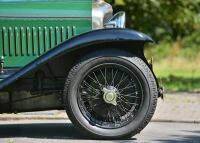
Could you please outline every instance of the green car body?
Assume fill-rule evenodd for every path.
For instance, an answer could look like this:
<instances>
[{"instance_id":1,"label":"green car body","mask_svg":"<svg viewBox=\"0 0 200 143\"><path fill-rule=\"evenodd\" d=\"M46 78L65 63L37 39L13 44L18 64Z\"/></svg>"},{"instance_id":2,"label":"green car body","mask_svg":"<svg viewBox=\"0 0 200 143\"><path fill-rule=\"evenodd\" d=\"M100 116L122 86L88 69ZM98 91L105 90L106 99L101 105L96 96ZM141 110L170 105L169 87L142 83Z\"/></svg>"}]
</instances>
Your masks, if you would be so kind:
<instances>
[{"instance_id":1,"label":"green car body","mask_svg":"<svg viewBox=\"0 0 200 143\"><path fill-rule=\"evenodd\" d=\"M152 68L152 60L148 61L144 55L144 46L146 43L153 42L152 38L143 33L125 28L125 12L119 12L113 16L113 10L111 5L102 0L0 0L0 113L27 112L31 111L52 110L65 110L74 124L87 135L94 138L109 139L127 138L138 133L147 125L154 113L157 101L157 97L162 96L162 92Z\"/></svg>"},{"instance_id":2,"label":"green car body","mask_svg":"<svg viewBox=\"0 0 200 143\"><path fill-rule=\"evenodd\" d=\"M71 0L64 1L60 0L54 1L50 0L36 1L31 1L21 0L23 1L9 2L0 1L0 52L0 57L4 56L4 67L7 68L18 67L22 67L29 63L46 52L51 49L70 38L75 36L92 30L92 1L90 0L75 1Z\"/></svg>"}]
</instances>

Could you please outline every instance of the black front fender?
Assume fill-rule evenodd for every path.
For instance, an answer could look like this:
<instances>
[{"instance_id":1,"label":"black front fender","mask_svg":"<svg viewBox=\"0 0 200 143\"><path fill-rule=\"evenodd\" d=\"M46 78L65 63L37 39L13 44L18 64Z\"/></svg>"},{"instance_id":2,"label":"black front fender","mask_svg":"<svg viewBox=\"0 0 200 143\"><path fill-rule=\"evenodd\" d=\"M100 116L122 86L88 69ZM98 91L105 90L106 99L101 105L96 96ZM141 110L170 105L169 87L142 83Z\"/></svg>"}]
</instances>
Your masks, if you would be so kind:
<instances>
[{"instance_id":1,"label":"black front fender","mask_svg":"<svg viewBox=\"0 0 200 143\"><path fill-rule=\"evenodd\" d=\"M127 29L103 29L101 30L97 30L82 34L64 42L57 46L53 49L49 51L21 69L0 82L0 90L2 90L9 85L18 79L24 76L30 72L34 70L51 60L55 58L64 54L72 52L72 51L80 49L94 44L98 44L110 42L122 42L120 41L129 42L136 42L140 43L153 42L152 38L140 32L135 31Z\"/></svg>"}]
</instances>

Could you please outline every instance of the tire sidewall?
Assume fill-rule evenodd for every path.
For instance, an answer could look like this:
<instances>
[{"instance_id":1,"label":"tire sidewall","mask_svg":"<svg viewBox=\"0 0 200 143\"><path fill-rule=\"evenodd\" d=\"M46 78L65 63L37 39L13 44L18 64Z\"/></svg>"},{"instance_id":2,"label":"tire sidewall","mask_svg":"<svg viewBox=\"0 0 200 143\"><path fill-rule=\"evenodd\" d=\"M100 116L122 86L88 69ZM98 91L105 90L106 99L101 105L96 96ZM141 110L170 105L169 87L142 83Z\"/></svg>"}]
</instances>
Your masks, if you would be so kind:
<instances>
[{"instance_id":1,"label":"tire sidewall","mask_svg":"<svg viewBox=\"0 0 200 143\"><path fill-rule=\"evenodd\" d=\"M147 71L146 67L145 67L138 63L138 58L131 58L131 60L128 59L123 57L113 57L109 56L111 57L99 57L86 60L80 64L74 73L68 88L67 104L68 104L67 108L69 108L68 111L72 113L70 116L73 116L73 123L78 124L80 124L79 128L80 128L84 131L88 132L92 135L97 136L108 137L120 137L125 136L131 133L136 134L141 127L142 123L143 125L148 119L147 115L150 114L152 106L151 103L152 103L154 91L150 91L152 90L152 84L150 80L151 79L153 75L150 75ZM114 129L105 129L95 126L91 125L88 120L84 117L79 107L78 102L78 91L80 83L83 77L88 70L97 65L101 64L103 63L117 63L129 68L130 70L135 72L135 73L139 79L142 85L143 93L144 98L142 106L136 115L135 119L130 123L127 125L120 128ZM145 65L145 63L142 64Z\"/></svg>"}]
</instances>

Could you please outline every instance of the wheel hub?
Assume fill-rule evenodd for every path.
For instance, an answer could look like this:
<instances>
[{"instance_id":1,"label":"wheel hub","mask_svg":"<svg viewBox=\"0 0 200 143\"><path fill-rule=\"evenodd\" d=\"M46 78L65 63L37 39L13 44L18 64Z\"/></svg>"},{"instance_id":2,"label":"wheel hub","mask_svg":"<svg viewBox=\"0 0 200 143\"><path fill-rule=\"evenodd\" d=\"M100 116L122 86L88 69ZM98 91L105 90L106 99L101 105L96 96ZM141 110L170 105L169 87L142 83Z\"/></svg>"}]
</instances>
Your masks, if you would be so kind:
<instances>
[{"instance_id":1,"label":"wheel hub","mask_svg":"<svg viewBox=\"0 0 200 143\"><path fill-rule=\"evenodd\" d=\"M111 104L115 106L117 105L117 89L113 87L109 87L107 88L103 88L103 92L104 92L103 98L106 103Z\"/></svg>"},{"instance_id":2,"label":"wheel hub","mask_svg":"<svg viewBox=\"0 0 200 143\"><path fill-rule=\"evenodd\" d=\"M143 94L135 94L138 93L143 93L142 83L140 81L137 77L137 74L133 72L127 67L124 65L120 65L120 63L112 63L107 63L99 64L92 68L88 69L87 73L82 79L79 83L78 104L82 114L88 121L92 126L96 126L105 129L118 129L127 125L132 122L135 118L137 113L138 113L143 101Z\"/></svg>"}]
</instances>

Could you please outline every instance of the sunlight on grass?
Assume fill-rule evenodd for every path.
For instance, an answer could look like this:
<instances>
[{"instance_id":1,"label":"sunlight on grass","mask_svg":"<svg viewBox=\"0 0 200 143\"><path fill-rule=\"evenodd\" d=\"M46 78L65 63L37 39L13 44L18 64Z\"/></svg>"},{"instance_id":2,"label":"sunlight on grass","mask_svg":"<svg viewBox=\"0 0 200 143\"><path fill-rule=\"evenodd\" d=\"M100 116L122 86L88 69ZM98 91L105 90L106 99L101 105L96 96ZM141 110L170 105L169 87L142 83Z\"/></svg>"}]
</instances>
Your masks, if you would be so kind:
<instances>
[{"instance_id":1,"label":"sunlight on grass","mask_svg":"<svg viewBox=\"0 0 200 143\"><path fill-rule=\"evenodd\" d=\"M119 5L124 5L124 1L122 0L116 0L116 4Z\"/></svg>"},{"instance_id":2,"label":"sunlight on grass","mask_svg":"<svg viewBox=\"0 0 200 143\"><path fill-rule=\"evenodd\" d=\"M195 78L200 78L200 60L194 60L192 61L186 60L179 58L167 58L160 61L161 62L156 62L154 65L154 70L156 74L160 77L176 76L177 77Z\"/></svg>"},{"instance_id":3,"label":"sunlight on grass","mask_svg":"<svg viewBox=\"0 0 200 143\"><path fill-rule=\"evenodd\" d=\"M166 91L180 91L199 92L200 90L200 67L199 60L190 61L188 60L184 60L177 57L178 58L174 58L168 59L168 58L161 60L161 61L154 64L154 71L159 80L160 84L164 87Z\"/></svg>"},{"instance_id":4,"label":"sunlight on grass","mask_svg":"<svg viewBox=\"0 0 200 143\"><path fill-rule=\"evenodd\" d=\"M145 50L145 54L148 59L152 57L153 55L154 59L154 61L153 68L154 66L154 71L160 82L164 87L166 91L183 91L196 92L200 92L200 50L199 48L195 48L193 47L197 47L197 43L192 46L193 48L187 48L189 47L183 45L180 41L176 41L178 42L162 42L156 45L151 45Z\"/></svg>"}]
</instances>

